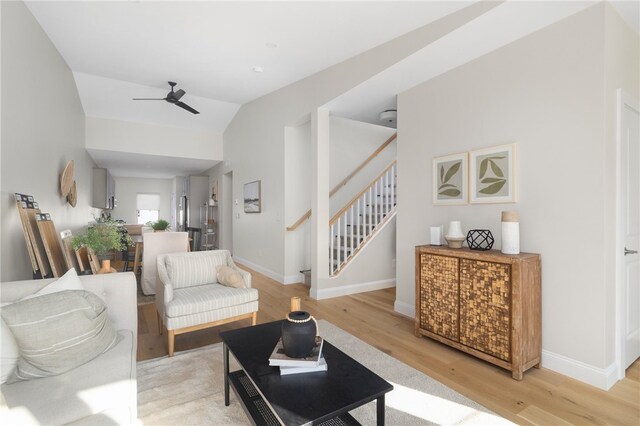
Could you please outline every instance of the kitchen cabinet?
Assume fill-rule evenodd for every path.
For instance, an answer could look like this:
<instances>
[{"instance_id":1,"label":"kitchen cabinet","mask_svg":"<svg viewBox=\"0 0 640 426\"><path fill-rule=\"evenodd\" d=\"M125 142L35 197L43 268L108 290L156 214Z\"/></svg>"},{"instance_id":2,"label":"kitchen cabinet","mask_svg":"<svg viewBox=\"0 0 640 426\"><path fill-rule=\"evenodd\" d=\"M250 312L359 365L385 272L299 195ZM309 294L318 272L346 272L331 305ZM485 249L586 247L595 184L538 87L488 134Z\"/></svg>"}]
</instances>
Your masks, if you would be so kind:
<instances>
[{"instance_id":1,"label":"kitchen cabinet","mask_svg":"<svg viewBox=\"0 0 640 426\"><path fill-rule=\"evenodd\" d=\"M96 208L105 209L113 209L117 203L115 196L115 181L113 177L106 168L94 168L93 170L92 189L93 187L92 196L92 206Z\"/></svg>"}]
</instances>

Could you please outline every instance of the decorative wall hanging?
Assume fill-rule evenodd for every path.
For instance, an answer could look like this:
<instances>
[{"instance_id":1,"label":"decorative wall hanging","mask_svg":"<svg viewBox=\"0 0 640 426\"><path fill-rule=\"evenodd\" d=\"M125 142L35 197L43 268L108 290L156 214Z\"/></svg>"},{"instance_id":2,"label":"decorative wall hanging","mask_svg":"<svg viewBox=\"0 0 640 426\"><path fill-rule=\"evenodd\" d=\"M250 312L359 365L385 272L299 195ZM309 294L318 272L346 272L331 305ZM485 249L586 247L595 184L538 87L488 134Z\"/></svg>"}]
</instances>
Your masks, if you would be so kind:
<instances>
[{"instance_id":1,"label":"decorative wall hanging","mask_svg":"<svg viewBox=\"0 0 640 426\"><path fill-rule=\"evenodd\" d=\"M493 247L494 242L494 238L490 230L470 230L467 234L466 240L467 244L471 250L480 250L484 251L489 250Z\"/></svg>"},{"instance_id":2,"label":"decorative wall hanging","mask_svg":"<svg viewBox=\"0 0 640 426\"><path fill-rule=\"evenodd\" d=\"M472 151L469 153L470 171L470 200L472 204L489 203L507 203L516 201L516 177L515 172L516 148L516 144L509 144Z\"/></svg>"},{"instance_id":3,"label":"decorative wall hanging","mask_svg":"<svg viewBox=\"0 0 640 426\"><path fill-rule=\"evenodd\" d=\"M448 205L467 204L468 197L467 190L467 182L468 158L467 153L457 154L434 158L432 165L432 184L433 204L440 205Z\"/></svg>"},{"instance_id":4,"label":"decorative wall hanging","mask_svg":"<svg viewBox=\"0 0 640 426\"><path fill-rule=\"evenodd\" d=\"M73 178L74 172L74 160L70 160L65 167L60 177L60 191L62 196L66 198L67 202L73 207L75 207L77 203L77 194L76 183Z\"/></svg>"},{"instance_id":5,"label":"decorative wall hanging","mask_svg":"<svg viewBox=\"0 0 640 426\"><path fill-rule=\"evenodd\" d=\"M259 180L244 184L243 199L244 197L244 213L261 213L261 181Z\"/></svg>"}]
</instances>

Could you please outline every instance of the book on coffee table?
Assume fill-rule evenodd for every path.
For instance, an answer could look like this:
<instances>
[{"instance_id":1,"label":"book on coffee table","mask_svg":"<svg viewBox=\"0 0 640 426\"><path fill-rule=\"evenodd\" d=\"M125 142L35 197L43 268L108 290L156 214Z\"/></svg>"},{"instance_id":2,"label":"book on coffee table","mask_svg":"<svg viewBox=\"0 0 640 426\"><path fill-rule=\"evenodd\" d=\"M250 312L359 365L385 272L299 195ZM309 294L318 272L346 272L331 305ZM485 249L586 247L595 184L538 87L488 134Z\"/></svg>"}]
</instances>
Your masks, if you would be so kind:
<instances>
[{"instance_id":1,"label":"book on coffee table","mask_svg":"<svg viewBox=\"0 0 640 426\"><path fill-rule=\"evenodd\" d=\"M290 358L285 354L283 345L282 338L279 339L269 359L269 366L294 367L318 367L322 351L323 339L317 335L315 345L310 356L303 358Z\"/></svg>"},{"instance_id":2,"label":"book on coffee table","mask_svg":"<svg viewBox=\"0 0 640 426\"><path fill-rule=\"evenodd\" d=\"M288 375L304 373L308 373L326 371L328 370L327 364L323 356L321 356L317 366L301 367L290 367L280 366L280 374L284 376L284 375Z\"/></svg>"}]
</instances>

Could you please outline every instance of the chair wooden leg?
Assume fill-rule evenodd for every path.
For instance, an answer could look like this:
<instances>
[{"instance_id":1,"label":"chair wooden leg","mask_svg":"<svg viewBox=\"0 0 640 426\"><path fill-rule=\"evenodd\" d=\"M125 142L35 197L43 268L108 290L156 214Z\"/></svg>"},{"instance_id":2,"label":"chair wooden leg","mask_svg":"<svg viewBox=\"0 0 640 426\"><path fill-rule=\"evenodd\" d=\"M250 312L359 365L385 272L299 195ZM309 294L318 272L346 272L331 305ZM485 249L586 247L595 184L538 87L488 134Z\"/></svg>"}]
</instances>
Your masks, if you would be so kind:
<instances>
[{"instance_id":1,"label":"chair wooden leg","mask_svg":"<svg viewBox=\"0 0 640 426\"><path fill-rule=\"evenodd\" d=\"M174 337L175 333L174 330L168 330L168 356L171 357L173 356L174 352Z\"/></svg>"},{"instance_id":2,"label":"chair wooden leg","mask_svg":"<svg viewBox=\"0 0 640 426\"><path fill-rule=\"evenodd\" d=\"M255 326L257 322L257 312L253 312L252 319L252 325Z\"/></svg>"},{"instance_id":3,"label":"chair wooden leg","mask_svg":"<svg viewBox=\"0 0 640 426\"><path fill-rule=\"evenodd\" d=\"M158 331L159 335L162 335L163 333L163 324L162 319L159 312L157 310L156 312L158 327Z\"/></svg>"}]
</instances>

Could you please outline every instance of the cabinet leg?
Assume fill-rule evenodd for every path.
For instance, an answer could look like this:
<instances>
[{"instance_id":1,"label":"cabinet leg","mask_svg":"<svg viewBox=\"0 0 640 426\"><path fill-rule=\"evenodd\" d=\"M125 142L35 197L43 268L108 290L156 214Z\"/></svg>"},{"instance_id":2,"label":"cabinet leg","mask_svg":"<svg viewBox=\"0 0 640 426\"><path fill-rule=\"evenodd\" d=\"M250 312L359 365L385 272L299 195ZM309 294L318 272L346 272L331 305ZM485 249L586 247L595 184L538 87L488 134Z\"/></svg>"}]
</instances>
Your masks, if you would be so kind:
<instances>
[{"instance_id":1,"label":"cabinet leg","mask_svg":"<svg viewBox=\"0 0 640 426\"><path fill-rule=\"evenodd\" d=\"M541 364L539 361L538 363L534 365L534 368L539 369L541 368Z\"/></svg>"},{"instance_id":2,"label":"cabinet leg","mask_svg":"<svg viewBox=\"0 0 640 426\"><path fill-rule=\"evenodd\" d=\"M523 373L522 369L517 369L512 371L512 378L516 380L521 381L523 378Z\"/></svg>"}]
</instances>

